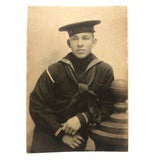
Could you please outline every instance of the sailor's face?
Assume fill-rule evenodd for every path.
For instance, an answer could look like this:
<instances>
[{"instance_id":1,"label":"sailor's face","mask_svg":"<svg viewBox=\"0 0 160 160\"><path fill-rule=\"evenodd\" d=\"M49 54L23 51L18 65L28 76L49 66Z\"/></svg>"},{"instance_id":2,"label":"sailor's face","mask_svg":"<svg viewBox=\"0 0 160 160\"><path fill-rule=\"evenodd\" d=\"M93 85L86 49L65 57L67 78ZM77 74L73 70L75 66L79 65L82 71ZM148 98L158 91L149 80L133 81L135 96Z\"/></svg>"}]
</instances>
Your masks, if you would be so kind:
<instances>
[{"instance_id":1,"label":"sailor's face","mask_svg":"<svg viewBox=\"0 0 160 160\"><path fill-rule=\"evenodd\" d=\"M76 57L82 59L80 58L84 58L91 53L92 48L94 47L96 43L96 39L94 39L93 33L87 32L85 33L80 33L72 35L68 41L68 44L72 51L72 52Z\"/></svg>"}]
</instances>

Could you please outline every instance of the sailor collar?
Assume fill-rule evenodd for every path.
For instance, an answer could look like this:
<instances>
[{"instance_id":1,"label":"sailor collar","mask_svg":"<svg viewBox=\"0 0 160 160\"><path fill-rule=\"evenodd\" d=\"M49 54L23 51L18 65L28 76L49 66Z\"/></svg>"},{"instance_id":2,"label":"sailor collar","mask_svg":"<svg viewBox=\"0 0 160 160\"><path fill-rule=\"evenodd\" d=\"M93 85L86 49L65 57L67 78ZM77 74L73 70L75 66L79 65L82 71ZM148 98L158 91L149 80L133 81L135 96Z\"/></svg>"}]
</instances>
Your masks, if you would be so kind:
<instances>
[{"instance_id":1,"label":"sailor collar","mask_svg":"<svg viewBox=\"0 0 160 160\"><path fill-rule=\"evenodd\" d=\"M85 71L86 72L95 65L101 62L101 59L100 61L97 57L96 59L92 60L89 64ZM73 70L75 73L75 70L71 61L66 58L62 58L60 61L64 63L69 65Z\"/></svg>"}]
</instances>

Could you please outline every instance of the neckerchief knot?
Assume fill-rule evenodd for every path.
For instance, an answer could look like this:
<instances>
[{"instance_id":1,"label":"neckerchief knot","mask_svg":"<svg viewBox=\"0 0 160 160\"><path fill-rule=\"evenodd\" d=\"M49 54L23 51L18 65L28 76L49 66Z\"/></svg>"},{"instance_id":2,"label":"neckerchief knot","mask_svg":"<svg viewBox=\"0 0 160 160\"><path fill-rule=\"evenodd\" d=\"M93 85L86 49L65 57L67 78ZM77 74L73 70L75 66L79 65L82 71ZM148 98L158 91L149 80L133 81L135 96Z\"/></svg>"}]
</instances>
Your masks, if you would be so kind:
<instances>
[{"instance_id":1,"label":"neckerchief knot","mask_svg":"<svg viewBox=\"0 0 160 160\"><path fill-rule=\"evenodd\" d=\"M82 83L78 83L79 89L79 94L81 95L88 91L89 89L87 84Z\"/></svg>"}]
</instances>

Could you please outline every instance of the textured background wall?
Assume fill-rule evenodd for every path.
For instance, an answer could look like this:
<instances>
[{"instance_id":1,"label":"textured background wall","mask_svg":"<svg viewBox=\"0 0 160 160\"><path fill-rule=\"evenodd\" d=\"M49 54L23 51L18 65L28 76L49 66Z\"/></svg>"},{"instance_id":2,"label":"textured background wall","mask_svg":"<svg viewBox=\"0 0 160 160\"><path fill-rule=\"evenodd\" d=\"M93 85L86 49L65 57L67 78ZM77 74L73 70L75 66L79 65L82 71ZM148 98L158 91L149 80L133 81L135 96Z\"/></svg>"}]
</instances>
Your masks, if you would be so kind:
<instances>
[{"instance_id":1,"label":"textured background wall","mask_svg":"<svg viewBox=\"0 0 160 160\"><path fill-rule=\"evenodd\" d=\"M28 110L28 101L29 95L33 89L39 76L47 67L49 65L55 62L60 59L67 54L70 50L67 45L66 41L68 37L68 34L64 32L59 32L58 29L61 26L74 22L82 21L86 20L97 19L101 20L101 24L95 27L96 31L95 36L98 41L96 46L93 50L93 53L100 59L109 63L113 67L115 78L122 78L127 79L128 76L127 63L127 8L123 6L99 7L36 7L30 6L28 9L28 16L27 39L27 145L30 146L32 139L34 125L30 117Z\"/></svg>"}]
</instances>

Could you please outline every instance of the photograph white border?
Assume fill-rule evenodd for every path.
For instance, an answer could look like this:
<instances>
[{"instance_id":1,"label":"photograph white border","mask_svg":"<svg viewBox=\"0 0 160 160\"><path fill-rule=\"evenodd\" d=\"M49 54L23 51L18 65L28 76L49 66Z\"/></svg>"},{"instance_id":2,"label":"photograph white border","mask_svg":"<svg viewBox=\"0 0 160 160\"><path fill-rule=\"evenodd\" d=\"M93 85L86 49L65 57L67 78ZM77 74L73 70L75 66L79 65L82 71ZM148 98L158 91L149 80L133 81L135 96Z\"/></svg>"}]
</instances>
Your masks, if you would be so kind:
<instances>
[{"instance_id":1,"label":"photograph white border","mask_svg":"<svg viewBox=\"0 0 160 160\"><path fill-rule=\"evenodd\" d=\"M1 114L0 118L1 124L1 159L16 159L20 160L31 159L43 160L58 159L92 159L121 159L125 160L136 159L158 159L159 155L160 132L159 127L160 118L159 113L159 92L160 88L159 65L159 44L160 30L159 17L160 13L158 1L138 1L134 0L122 1L98 1L94 2L89 0L84 3L75 1L65 0L58 1L40 0L39 1L33 0L24 1L17 0L13 1L7 1L3 2L0 8L1 22L1 29L0 33L1 43L1 83ZM26 137L26 74L27 28L27 5L42 6L101 6L124 5L128 6L128 30L129 80L129 152L108 152L66 153L33 154L27 154L25 141Z\"/></svg>"}]
</instances>

